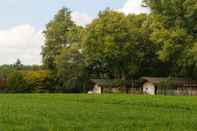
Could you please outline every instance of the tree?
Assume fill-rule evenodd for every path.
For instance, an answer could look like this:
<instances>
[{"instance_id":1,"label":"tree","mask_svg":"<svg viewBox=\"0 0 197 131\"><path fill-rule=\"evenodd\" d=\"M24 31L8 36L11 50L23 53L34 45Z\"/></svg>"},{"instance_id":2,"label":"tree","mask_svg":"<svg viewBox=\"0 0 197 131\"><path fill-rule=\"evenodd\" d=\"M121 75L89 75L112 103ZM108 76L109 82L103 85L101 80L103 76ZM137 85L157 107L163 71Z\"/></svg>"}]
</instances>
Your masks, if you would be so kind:
<instances>
[{"instance_id":1,"label":"tree","mask_svg":"<svg viewBox=\"0 0 197 131\"><path fill-rule=\"evenodd\" d=\"M64 89L62 90L67 91L75 91L73 92L83 91L83 88L86 88L87 82L88 80L86 72L86 65L85 63L83 54L81 49L80 49L78 44L72 44L71 46L66 48L62 50L60 55L57 56L56 60L57 70L57 75L59 82Z\"/></svg>"},{"instance_id":2,"label":"tree","mask_svg":"<svg viewBox=\"0 0 197 131\"><path fill-rule=\"evenodd\" d=\"M183 28L189 33L195 36L196 38L197 28L197 20L196 22L197 16L197 1L195 0L145 0L145 2L151 9L153 14L159 15L163 17L164 19L165 24L168 28L171 27L177 26Z\"/></svg>"},{"instance_id":3,"label":"tree","mask_svg":"<svg viewBox=\"0 0 197 131\"><path fill-rule=\"evenodd\" d=\"M188 54L192 55L190 50L194 45L196 37L196 26L197 24L194 18L197 18L196 11L197 11L196 4L197 6L197 1L193 0L145 0L146 4L151 8L152 12L149 16L149 19L153 19L151 25L150 23L150 28L152 28L150 39L158 48L156 52L161 63L166 66L166 71L168 75L179 76L188 76L189 73L191 78L191 64L190 64L184 60L188 59L188 55ZM190 65L185 65L187 63Z\"/></svg>"},{"instance_id":4,"label":"tree","mask_svg":"<svg viewBox=\"0 0 197 131\"><path fill-rule=\"evenodd\" d=\"M45 32L44 30L45 40L45 44L43 47L42 52L43 60L43 64L49 69L55 69L55 59L57 55L59 55L62 49L62 48L66 47L70 44L68 38L69 31L73 29L75 26L74 22L71 19L71 12L70 10L66 8L62 8L55 16L53 20L52 20L48 23Z\"/></svg>"},{"instance_id":5,"label":"tree","mask_svg":"<svg viewBox=\"0 0 197 131\"><path fill-rule=\"evenodd\" d=\"M23 92L27 92L28 91L28 87L26 87L26 82L24 77L22 73L17 71L15 72L13 72L9 75L8 80L8 86L9 90L13 91L14 92L21 92L19 93Z\"/></svg>"},{"instance_id":6,"label":"tree","mask_svg":"<svg viewBox=\"0 0 197 131\"><path fill-rule=\"evenodd\" d=\"M141 48L145 42L141 32L141 28L146 17L145 15L138 15L140 16L131 15L127 17L123 13L119 13L108 9L99 13L99 17L90 24L87 29L87 34L84 40L84 50L86 57L86 59L89 64L94 72L94 73L98 73L107 74L107 77L111 78L120 79L130 79L136 76L139 72L139 66L143 60L144 54L143 50Z\"/></svg>"},{"instance_id":7,"label":"tree","mask_svg":"<svg viewBox=\"0 0 197 131\"><path fill-rule=\"evenodd\" d=\"M31 92L53 92L54 90L51 84L51 81L49 77L49 72L46 70L38 70L34 71L36 70L32 71L34 70L31 70L27 71L23 71L22 74L24 78L24 79L26 82L26 88L28 88L28 91Z\"/></svg>"},{"instance_id":8,"label":"tree","mask_svg":"<svg viewBox=\"0 0 197 131\"><path fill-rule=\"evenodd\" d=\"M195 42L192 47L187 49L186 51L185 49L184 56L178 61L178 65L181 67L180 74L181 75L183 76L192 78L197 79L197 74L196 76L197 72L197 42Z\"/></svg>"},{"instance_id":9,"label":"tree","mask_svg":"<svg viewBox=\"0 0 197 131\"><path fill-rule=\"evenodd\" d=\"M14 65L14 68L18 70L22 69L23 65L24 64L22 64L20 59L17 59L17 60Z\"/></svg>"},{"instance_id":10,"label":"tree","mask_svg":"<svg viewBox=\"0 0 197 131\"><path fill-rule=\"evenodd\" d=\"M0 79L3 80L7 80L9 75L16 70L15 69L12 65L3 65L1 66L0 67Z\"/></svg>"},{"instance_id":11,"label":"tree","mask_svg":"<svg viewBox=\"0 0 197 131\"><path fill-rule=\"evenodd\" d=\"M49 71L49 76L53 78L53 80L51 84L55 87L53 88L65 87L68 82L73 80L71 76L70 78L67 71L75 71L73 70L69 70L71 69L66 67L70 66L65 64L68 64L66 60L70 58L72 59L72 55L71 54L73 53L70 48L71 47L72 49L74 44L75 45L79 48L81 47L81 41L83 36L84 28L80 26L77 26L71 19L71 11L66 8L63 8L56 14L54 18L47 26L46 30L44 31L45 37L45 44L43 47L42 53L43 59L43 63L45 66ZM70 79L66 78L65 74L67 74ZM70 85L70 89L74 86Z\"/></svg>"}]
</instances>

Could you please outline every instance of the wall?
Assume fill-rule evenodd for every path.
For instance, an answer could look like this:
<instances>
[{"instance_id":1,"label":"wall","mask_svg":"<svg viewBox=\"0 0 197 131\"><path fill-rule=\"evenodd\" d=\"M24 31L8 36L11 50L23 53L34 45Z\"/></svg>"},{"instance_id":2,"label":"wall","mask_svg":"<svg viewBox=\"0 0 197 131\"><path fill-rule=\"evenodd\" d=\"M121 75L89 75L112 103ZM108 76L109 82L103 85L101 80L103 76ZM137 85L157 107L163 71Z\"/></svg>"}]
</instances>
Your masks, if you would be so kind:
<instances>
[{"instance_id":1,"label":"wall","mask_svg":"<svg viewBox=\"0 0 197 131\"><path fill-rule=\"evenodd\" d=\"M93 89L93 90L88 92L88 94L102 94L102 87L97 84L96 84Z\"/></svg>"},{"instance_id":2,"label":"wall","mask_svg":"<svg viewBox=\"0 0 197 131\"><path fill-rule=\"evenodd\" d=\"M169 89L163 88L158 88L158 93L159 95L163 95L178 96L197 96L197 87L178 87L176 88L167 88Z\"/></svg>"},{"instance_id":3,"label":"wall","mask_svg":"<svg viewBox=\"0 0 197 131\"><path fill-rule=\"evenodd\" d=\"M143 85L143 91L145 94L154 95L155 95L155 85L153 83L149 82L145 82Z\"/></svg>"}]
</instances>

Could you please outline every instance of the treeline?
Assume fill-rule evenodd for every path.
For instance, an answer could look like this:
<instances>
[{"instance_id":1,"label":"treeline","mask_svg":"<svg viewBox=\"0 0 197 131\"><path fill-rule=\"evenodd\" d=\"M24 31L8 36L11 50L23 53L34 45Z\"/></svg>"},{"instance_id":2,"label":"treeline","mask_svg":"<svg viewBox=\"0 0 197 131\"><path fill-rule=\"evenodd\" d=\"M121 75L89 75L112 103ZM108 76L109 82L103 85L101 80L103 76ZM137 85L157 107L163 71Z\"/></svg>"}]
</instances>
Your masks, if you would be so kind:
<instances>
[{"instance_id":1,"label":"treeline","mask_svg":"<svg viewBox=\"0 0 197 131\"><path fill-rule=\"evenodd\" d=\"M136 15L132 14L128 15L109 9L100 12L97 18L93 20L90 24L85 27L77 26L71 19L71 11L66 8L61 9L47 25L44 32L45 38L45 44L42 49L43 63L43 70L48 72L50 80L49 79L50 84L46 86L46 87L66 92L78 92L87 91L88 85L90 79L116 79L127 80L136 79L142 76L182 77L197 78L197 0L145 0L145 5L151 9L151 14L142 14Z\"/></svg>"},{"instance_id":2,"label":"treeline","mask_svg":"<svg viewBox=\"0 0 197 131\"><path fill-rule=\"evenodd\" d=\"M56 86L59 85L55 83L55 79L54 75L51 71L46 69L41 65L33 65L31 66L22 64L18 58L17 63L9 65L4 65L0 66L0 92L3 93L57 93L76 92L83 92L83 90L79 88L69 88L71 89L60 87L62 86Z\"/></svg>"}]
</instances>

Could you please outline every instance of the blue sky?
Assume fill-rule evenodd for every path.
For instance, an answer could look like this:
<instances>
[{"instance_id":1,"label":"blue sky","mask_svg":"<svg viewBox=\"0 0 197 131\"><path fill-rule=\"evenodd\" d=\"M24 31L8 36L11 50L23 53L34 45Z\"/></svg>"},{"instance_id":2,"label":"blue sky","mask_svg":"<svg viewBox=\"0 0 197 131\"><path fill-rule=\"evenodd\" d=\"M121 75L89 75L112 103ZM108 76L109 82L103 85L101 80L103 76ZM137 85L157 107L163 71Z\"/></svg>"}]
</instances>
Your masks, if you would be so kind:
<instances>
[{"instance_id":1,"label":"blue sky","mask_svg":"<svg viewBox=\"0 0 197 131\"><path fill-rule=\"evenodd\" d=\"M87 14L93 17L97 14L99 10L102 10L106 8L106 7L110 7L116 9L116 8L120 8L124 5L125 1L126 0L2 0L0 6L0 13L1 19L0 24L0 28L3 29L18 25L25 24L29 24L33 25L37 28L42 28L53 16L60 8L64 6L69 8L73 11L82 12Z\"/></svg>"},{"instance_id":2,"label":"blue sky","mask_svg":"<svg viewBox=\"0 0 197 131\"><path fill-rule=\"evenodd\" d=\"M41 48L44 43L44 38L42 32L46 25L53 17L56 12L63 7L68 7L73 11L72 15L72 19L76 24L84 26L92 21L97 15L99 11L103 10L108 7L114 10L122 12L126 14L133 13L137 14L142 13L148 13L149 9L141 7L142 0L2 0L0 6L0 14L1 18L0 23L0 65L5 64L13 64L17 58L21 59L22 63L27 65L28 64L41 64Z\"/></svg>"}]
</instances>

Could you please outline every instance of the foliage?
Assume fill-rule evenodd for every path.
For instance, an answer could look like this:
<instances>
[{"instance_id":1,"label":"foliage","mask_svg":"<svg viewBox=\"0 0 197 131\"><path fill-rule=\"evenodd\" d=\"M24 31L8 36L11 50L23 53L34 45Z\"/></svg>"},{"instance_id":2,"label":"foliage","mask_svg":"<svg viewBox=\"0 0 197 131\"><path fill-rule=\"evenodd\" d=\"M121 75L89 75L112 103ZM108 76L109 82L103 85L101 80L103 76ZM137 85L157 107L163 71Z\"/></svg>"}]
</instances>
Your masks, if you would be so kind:
<instances>
[{"instance_id":1,"label":"foliage","mask_svg":"<svg viewBox=\"0 0 197 131\"><path fill-rule=\"evenodd\" d=\"M86 77L84 77L83 73L84 65L82 55L79 51L80 51L82 37L84 31L82 27L76 25L71 19L71 13L69 9L65 8L63 8L57 13L52 21L47 25L47 29L44 31L45 37L45 44L42 51L43 58L43 62L46 68L49 70L51 79L52 79L53 83L51 83L54 87L57 92L61 92L68 91L73 89L82 90L84 90L79 87L84 87L83 82Z\"/></svg>"},{"instance_id":2,"label":"foliage","mask_svg":"<svg viewBox=\"0 0 197 131\"><path fill-rule=\"evenodd\" d=\"M27 93L40 92L54 92L54 90L51 84L51 80L49 74L49 72L45 70L39 70L35 71L16 71L9 74L7 82L8 86L8 88L7 86L9 92L17 92L21 93L25 92Z\"/></svg>"},{"instance_id":3,"label":"foliage","mask_svg":"<svg viewBox=\"0 0 197 131\"><path fill-rule=\"evenodd\" d=\"M12 72L8 78L8 86L10 91L15 92L26 92L30 89L28 89L26 81L22 73L20 72L13 72L13 74Z\"/></svg>"},{"instance_id":4,"label":"foliage","mask_svg":"<svg viewBox=\"0 0 197 131\"><path fill-rule=\"evenodd\" d=\"M184 28L187 32L192 34L192 35L196 36L197 28L197 24L196 20L197 16L197 1L195 0L145 0L146 4L151 8L153 14L156 14L161 16L164 18L165 26L169 28L174 27L179 27Z\"/></svg>"},{"instance_id":5,"label":"foliage","mask_svg":"<svg viewBox=\"0 0 197 131\"><path fill-rule=\"evenodd\" d=\"M142 76L183 77L197 79L197 27L197 0L144 0L144 4L151 9L151 14L142 14L136 15L132 14L126 15L122 13L108 9L100 12L97 18L92 21L89 25L84 28L76 25L71 18L71 12L68 8L63 8L59 10L52 20L48 23L44 32L45 39L45 43L42 49L43 66L24 66L18 58L16 63L12 65L6 65L0 66L0 79L9 81L11 89L25 88L21 90L34 92L45 89L49 92L81 92L87 90L89 81L91 79L117 79L125 82L131 80L136 79Z\"/></svg>"},{"instance_id":6,"label":"foliage","mask_svg":"<svg viewBox=\"0 0 197 131\"><path fill-rule=\"evenodd\" d=\"M84 86L87 86L88 80L86 72L86 66L84 61L84 57L81 50L78 46L74 44L69 47L62 50L61 54L57 56L56 60L57 70L57 76L59 81L62 85L63 89L68 91L71 90L81 91L87 87Z\"/></svg>"},{"instance_id":7,"label":"foliage","mask_svg":"<svg viewBox=\"0 0 197 131\"><path fill-rule=\"evenodd\" d=\"M4 80L8 80L7 79L10 73L14 72L15 70L15 68L13 66L9 65L4 65L0 66L0 79Z\"/></svg>"},{"instance_id":8,"label":"foliage","mask_svg":"<svg viewBox=\"0 0 197 131\"><path fill-rule=\"evenodd\" d=\"M23 64L22 64L20 59L17 59L16 63L13 65L16 70L19 70L23 68Z\"/></svg>"},{"instance_id":9,"label":"foliage","mask_svg":"<svg viewBox=\"0 0 197 131\"><path fill-rule=\"evenodd\" d=\"M197 8L196 9L197 1L195 0L157 0L159 1L151 0L145 0L146 4L151 8L152 12L149 16L149 21L152 21L152 23L149 23L149 27L151 28L150 39L158 47L156 52L158 56L159 61L165 65L166 69L167 75L186 77L190 77L195 78L195 74L191 72L196 72L194 66L195 61L191 58L194 56L191 52L191 48L195 46L196 40L196 21L194 20L197 16L196 14ZM160 75L163 73L161 71Z\"/></svg>"},{"instance_id":10,"label":"foliage","mask_svg":"<svg viewBox=\"0 0 197 131\"><path fill-rule=\"evenodd\" d=\"M54 89L50 89L53 87L50 86L50 82L49 75L48 71L42 70L38 71L40 70L36 71L28 71L22 72L23 75L26 82L26 86L30 89L32 89L29 91L34 92L49 92L53 90Z\"/></svg>"},{"instance_id":11,"label":"foliage","mask_svg":"<svg viewBox=\"0 0 197 131\"><path fill-rule=\"evenodd\" d=\"M69 31L75 26L74 22L71 19L71 14L70 10L66 8L62 8L55 16L53 20L48 23L45 32L44 30L45 38L45 44L42 51L43 61L44 65L49 69L54 69L55 67L55 57L60 54L60 52L62 48L67 46L70 44L68 38L69 40L68 35Z\"/></svg>"},{"instance_id":12,"label":"foliage","mask_svg":"<svg viewBox=\"0 0 197 131\"><path fill-rule=\"evenodd\" d=\"M98 15L100 16L90 24L87 29L87 34L84 40L84 50L88 64L91 66L94 73L98 73L99 71L103 71L100 73L105 73L109 77L118 79L123 78L121 79L126 79L130 77L134 77L138 74L139 70L139 66L144 57L144 53L140 50L143 45L145 40L141 34L141 26L143 25L143 21L147 18L145 15L136 16L134 15L126 16L122 13L115 12L110 10L105 10Z\"/></svg>"}]
</instances>

